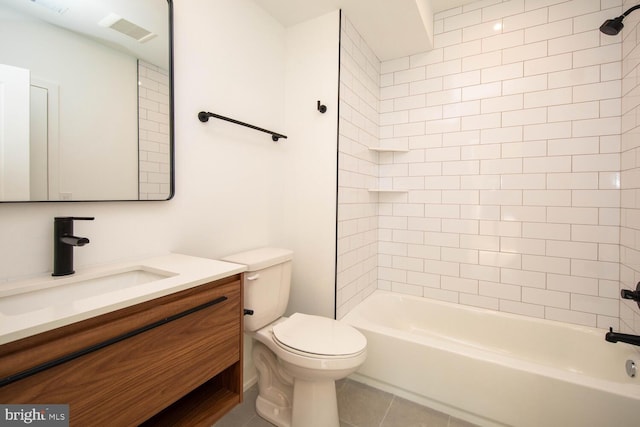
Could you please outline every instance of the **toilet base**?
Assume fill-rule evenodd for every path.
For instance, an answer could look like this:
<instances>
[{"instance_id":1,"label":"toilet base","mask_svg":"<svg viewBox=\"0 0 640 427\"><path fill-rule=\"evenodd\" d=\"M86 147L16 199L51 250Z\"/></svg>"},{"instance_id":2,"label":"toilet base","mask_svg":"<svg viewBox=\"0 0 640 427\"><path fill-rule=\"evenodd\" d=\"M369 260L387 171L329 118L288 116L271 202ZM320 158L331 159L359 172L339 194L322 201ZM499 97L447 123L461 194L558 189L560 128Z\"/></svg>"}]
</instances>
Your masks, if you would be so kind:
<instances>
[{"instance_id":1,"label":"toilet base","mask_svg":"<svg viewBox=\"0 0 640 427\"><path fill-rule=\"evenodd\" d=\"M334 379L316 380L308 380L297 378L293 378L279 362L276 357L264 344L254 341L253 345L253 358L258 374L259 395L256 401L256 412L263 418L279 427L339 427L339 419L335 383Z\"/></svg>"},{"instance_id":2,"label":"toilet base","mask_svg":"<svg viewBox=\"0 0 640 427\"><path fill-rule=\"evenodd\" d=\"M254 341L252 354L254 363L258 373L258 381L259 395L256 401L256 412L263 418L279 427L291 427L291 420L292 418L291 409L293 405L293 379L285 372L281 369L275 356L264 344Z\"/></svg>"},{"instance_id":3,"label":"toilet base","mask_svg":"<svg viewBox=\"0 0 640 427\"><path fill-rule=\"evenodd\" d=\"M292 416L290 407L279 406L273 402L272 402L261 396L258 396L256 402L256 411L260 417L279 427L291 427L291 422Z\"/></svg>"},{"instance_id":4,"label":"toilet base","mask_svg":"<svg viewBox=\"0 0 640 427\"><path fill-rule=\"evenodd\" d=\"M309 382L301 380L296 380L294 385L293 400L296 404L291 407L281 406L261 396L256 399L256 412L263 418L279 427L339 427L339 420L335 385L334 381L314 382Z\"/></svg>"},{"instance_id":5,"label":"toilet base","mask_svg":"<svg viewBox=\"0 0 640 427\"><path fill-rule=\"evenodd\" d=\"M308 381L295 379L294 386L294 403L292 413L292 418L291 427L339 427L339 420L335 383L333 380L319 381Z\"/></svg>"}]
</instances>

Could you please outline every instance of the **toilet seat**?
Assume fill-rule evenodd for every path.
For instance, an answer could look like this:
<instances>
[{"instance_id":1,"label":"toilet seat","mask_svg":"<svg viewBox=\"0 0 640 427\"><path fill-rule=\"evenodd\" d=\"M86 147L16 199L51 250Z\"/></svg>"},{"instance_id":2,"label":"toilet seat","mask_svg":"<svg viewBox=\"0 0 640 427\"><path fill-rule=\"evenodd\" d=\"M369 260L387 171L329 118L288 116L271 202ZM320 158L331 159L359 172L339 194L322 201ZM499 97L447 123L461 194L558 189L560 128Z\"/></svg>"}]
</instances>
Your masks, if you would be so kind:
<instances>
[{"instance_id":1,"label":"toilet seat","mask_svg":"<svg viewBox=\"0 0 640 427\"><path fill-rule=\"evenodd\" d=\"M336 357L340 358L349 357L362 353L366 348L366 338L354 328L330 318L299 313L293 313L288 319L273 326L273 337L275 342L284 348L299 354L311 357L330 358Z\"/></svg>"}]
</instances>

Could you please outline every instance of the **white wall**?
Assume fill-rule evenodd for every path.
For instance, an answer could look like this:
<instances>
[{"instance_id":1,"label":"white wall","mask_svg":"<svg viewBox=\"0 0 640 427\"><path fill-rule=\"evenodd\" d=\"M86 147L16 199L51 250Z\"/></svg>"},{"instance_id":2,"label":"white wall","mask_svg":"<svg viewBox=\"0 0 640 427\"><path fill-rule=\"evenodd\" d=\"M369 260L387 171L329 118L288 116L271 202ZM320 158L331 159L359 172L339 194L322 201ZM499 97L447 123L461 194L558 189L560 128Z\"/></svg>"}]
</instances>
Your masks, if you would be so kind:
<instances>
[{"instance_id":1,"label":"white wall","mask_svg":"<svg viewBox=\"0 0 640 427\"><path fill-rule=\"evenodd\" d=\"M339 11L335 11L286 29L286 44L285 133L289 139L282 140L285 160L280 171L282 183L281 219L278 244L294 251L292 287L288 312L302 312L333 317L335 304L336 202L337 168L338 53L339 49ZM328 108L323 115L317 109L318 99Z\"/></svg>"}]
</instances>

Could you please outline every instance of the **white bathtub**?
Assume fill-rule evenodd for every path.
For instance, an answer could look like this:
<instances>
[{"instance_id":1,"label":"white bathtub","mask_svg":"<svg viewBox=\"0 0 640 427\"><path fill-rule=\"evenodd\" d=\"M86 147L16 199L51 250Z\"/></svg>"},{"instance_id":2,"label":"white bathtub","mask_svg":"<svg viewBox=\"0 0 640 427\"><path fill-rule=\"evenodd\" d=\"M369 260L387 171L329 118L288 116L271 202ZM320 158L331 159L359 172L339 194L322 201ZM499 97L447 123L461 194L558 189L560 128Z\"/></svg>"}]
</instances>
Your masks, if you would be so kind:
<instances>
[{"instance_id":1,"label":"white bathtub","mask_svg":"<svg viewBox=\"0 0 640 427\"><path fill-rule=\"evenodd\" d=\"M526 317L381 291L376 291L341 320L354 326L364 333L368 341L368 358L353 378L474 423L485 426L604 427L640 426L640 348L621 343L612 344L605 341L603 330ZM638 364L638 376L632 378L626 374L625 364L629 359Z\"/></svg>"}]
</instances>

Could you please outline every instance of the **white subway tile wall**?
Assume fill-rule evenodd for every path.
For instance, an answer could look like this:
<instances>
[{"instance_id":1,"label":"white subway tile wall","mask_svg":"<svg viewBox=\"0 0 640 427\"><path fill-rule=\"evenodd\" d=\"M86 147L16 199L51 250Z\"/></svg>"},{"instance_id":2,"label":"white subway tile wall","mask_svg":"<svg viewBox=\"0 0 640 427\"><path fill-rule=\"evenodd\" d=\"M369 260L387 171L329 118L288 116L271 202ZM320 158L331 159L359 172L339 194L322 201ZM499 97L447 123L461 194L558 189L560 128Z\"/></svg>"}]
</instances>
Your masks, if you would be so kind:
<instances>
[{"instance_id":1,"label":"white subway tile wall","mask_svg":"<svg viewBox=\"0 0 640 427\"><path fill-rule=\"evenodd\" d=\"M620 223L620 287L635 290L636 285L640 280L640 141L639 135L640 131L640 101L637 95L640 90L640 81L637 76L640 69L640 63L637 58L640 53L640 42L638 38L638 24L640 20L640 13L636 12L629 15L624 22L625 27L622 33L622 75L621 127L620 188L620 204L621 208ZM640 311L635 302L623 300L620 306L620 329L626 332L640 333ZM633 6L637 3L629 0L624 2L625 9ZM600 286L600 293L607 292L604 286ZM618 293L610 286L611 294Z\"/></svg>"},{"instance_id":2,"label":"white subway tile wall","mask_svg":"<svg viewBox=\"0 0 640 427\"><path fill-rule=\"evenodd\" d=\"M345 15L342 13L341 26L340 64L339 146L338 169L338 198L336 304L337 318L341 318L356 304L377 288L378 219L377 194L367 191L378 185L378 153L368 148L378 146L379 120L398 120L391 116L383 118L379 113L380 87L380 62ZM399 171L389 170L390 175L407 176L407 165L398 165ZM406 79L414 78L410 71L399 78ZM390 145L395 146L402 142L391 139ZM424 70L418 70L421 75L415 78L424 79Z\"/></svg>"},{"instance_id":3,"label":"white subway tile wall","mask_svg":"<svg viewBox=\"0 0 640 427\"><path fill-rule=\"evenodd\" d=\"M338 319L372 290L371 280L377 280L377 288L559 321L640 332L640 317L635 304L619 303L619 287L634 288L640 277L640 142L634 142L640 128L638 92L636 27L640 14L627 16L623 34L611 37L598 32L602 21L622 14L622 0L499 0L479 1L434 15L435 45L432 51L376 64L374 57L349 22L343 24L342 70L351 70L341 75L340 159L347 157L357 160L340 162L339 190L352 189L339 203ZM359 102L379 112L377 133L368 130L376 118L353 118ZM377 277L373 271L371 235L377 231ZM367 152L367 147L407 148L408 152ZM366 194L369 186L403 191ZM352 72L356 56L365 65ZM344 227L347 220L360 226Z\"/></svg>"},{"instance_id":4,"label":"white subway tile wall","mask_svg":"<svg viewBox=\"0 0 640 427\"><path fill-rule=\"evenodd\" d=\"M170 194L170 138L169 115L169 81L168 72L152 64L138 60L139 89L139 200L162 200L168 198Z\"/></svg>"},{"instance_id":5,"label":"white subway tile wall","mask_svg":"<svg viewBox=\"0 0 640 427\"><path fill-rule=\"evenodd\" d=\"M617 282L619 272L615 254L620 235L615 219L619 214L621 79L616 67L621 68L621 37L607 38L597 30L604 16L618 16L622 2L589 0L547 1L512 0L476 3L437 14L434 51L381 64L381 100L390 101L388 109L381 113L379 145L385 146L387 138L407 138L412 155L380 156L379 178L390 179L392 188L409 190L407 195L380 196L380 207L391 211L391 218L415 216L434 219L427 231L411 223L387 221L379 224L380 288L533 316L602 327L618 327L618 294L600 291L599 281ZM414 260L423 261L421 275L412 275L409 289L405 264L421 265ZM413 180L408 188L404 169ZM404 260L389 265L388 258ZM413 96L411 106L402 101ZM568 279L565 287L558 278Z\"/></svg>"}]
</instances>

